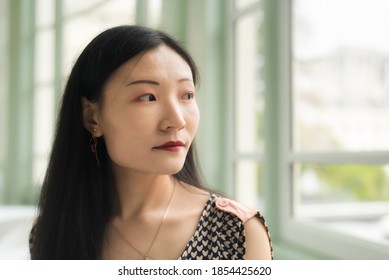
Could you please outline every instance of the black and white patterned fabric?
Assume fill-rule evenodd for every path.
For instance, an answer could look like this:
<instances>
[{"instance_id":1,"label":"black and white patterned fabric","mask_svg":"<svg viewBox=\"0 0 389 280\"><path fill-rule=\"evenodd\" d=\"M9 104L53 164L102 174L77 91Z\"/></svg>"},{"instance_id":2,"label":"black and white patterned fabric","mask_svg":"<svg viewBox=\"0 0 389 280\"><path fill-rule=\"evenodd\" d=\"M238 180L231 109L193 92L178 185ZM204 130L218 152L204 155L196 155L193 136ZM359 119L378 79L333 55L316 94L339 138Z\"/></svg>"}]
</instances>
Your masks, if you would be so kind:
<instances>
[{"instance_id":1,"label":"black and white patterned fabric","mask_svg":"<svg viewBox=\"0 0 389 280\"><path fill-rule=\"evenodd\" d=\"M196 231L189 243L187 245L180 259L185 260L240 260L244 259L245 253L245 238L244 225L243 221L236 216L220 209L216 204L216 200L219 196L212 194L205 207ZM271 246L271 241L268 228L262 215L257 211L255 216L264 224L268 234L270 244Z\"/></svg>"},{"instance_id":2,"label":"black and white patterned fabric","mask_svg":"<svg viewBox=\"0 0 389 280\"><path fill-rule=\"evenodd\" d=\"M244 259L246 250L245 245L245 240L244 221L232 212L225 211L220 207L217 206L217 200L221 198L212 193L204 208L196 230L179 259L182 260L240 260ZM268 236L273 258L273 250L267 225L262 215L257 210L252 218L258 218L265 226ZM35 225L31 231L29 242L31 251L33 244L35 232ZM238 212L242 209L237 209Z\"/></svg>"}]
</instances>

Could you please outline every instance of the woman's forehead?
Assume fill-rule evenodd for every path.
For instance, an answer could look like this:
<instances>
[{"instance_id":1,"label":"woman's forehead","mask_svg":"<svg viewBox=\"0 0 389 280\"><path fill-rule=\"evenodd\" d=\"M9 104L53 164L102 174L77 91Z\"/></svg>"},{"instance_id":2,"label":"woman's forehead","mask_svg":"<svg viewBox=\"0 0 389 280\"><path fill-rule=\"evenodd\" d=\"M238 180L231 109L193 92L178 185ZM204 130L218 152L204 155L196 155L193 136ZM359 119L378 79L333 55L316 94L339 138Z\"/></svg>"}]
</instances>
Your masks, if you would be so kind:
<instances>
[{"instance_id":1,"label":"woman's forehead","mask_svg":"<svg viewBox=\"0 0 389 280\"><path fill-rule=\"evenodd\" d=\"M175 76L179 79L188 78L192 79L192 72L190 67L186 61L175 51L169 47L162 45L154 49L145 52L127 61L115 72L116 76L122 80L135 79L152 78L156 76L164 77L166 76L170 77Z\"/></svg>"}]
</instances>

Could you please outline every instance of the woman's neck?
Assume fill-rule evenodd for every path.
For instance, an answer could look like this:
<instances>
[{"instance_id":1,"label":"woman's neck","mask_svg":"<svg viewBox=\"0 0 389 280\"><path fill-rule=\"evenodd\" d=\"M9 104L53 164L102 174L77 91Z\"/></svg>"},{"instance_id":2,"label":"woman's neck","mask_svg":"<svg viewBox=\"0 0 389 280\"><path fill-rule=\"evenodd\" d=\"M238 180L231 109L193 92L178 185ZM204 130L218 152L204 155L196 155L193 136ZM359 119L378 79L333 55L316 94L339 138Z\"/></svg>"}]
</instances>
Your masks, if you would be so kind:
<instances>
[{"instance_id":1,"label":"woman's neck","mask_svg":"<svg viewBox=\"0 0 389 280\"><path fill-rule=\"evenodd\" d=\"M118 216L124 219L131 219L132 217L146 215L151 212L156 211L160 211L160 209L166 206L166 201L168 201L174 187L174 178L170 175L163 175L147 174L115 166L113 169L114 178L118 200Z\"/></svg>"}]
</instances>

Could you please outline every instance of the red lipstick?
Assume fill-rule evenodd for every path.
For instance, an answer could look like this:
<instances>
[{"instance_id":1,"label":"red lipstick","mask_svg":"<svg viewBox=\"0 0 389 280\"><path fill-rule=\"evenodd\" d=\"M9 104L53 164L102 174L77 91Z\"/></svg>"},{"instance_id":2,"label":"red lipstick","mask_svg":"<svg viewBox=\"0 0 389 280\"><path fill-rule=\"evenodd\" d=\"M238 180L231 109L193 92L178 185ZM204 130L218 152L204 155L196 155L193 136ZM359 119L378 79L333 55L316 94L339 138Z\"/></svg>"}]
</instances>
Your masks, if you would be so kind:
<instances>
[{"instance_id":1,"label":"red lipstick","mask_svg":"<svg viewBox=\"0 0 389 280\"><path fill-rule=\"evenodd\" d=\"M164 150L174 152L181 150L179 149L185 146L181 141L170 141L158 146L153 148L155 149Z\"/></svg>"}]
</instances>

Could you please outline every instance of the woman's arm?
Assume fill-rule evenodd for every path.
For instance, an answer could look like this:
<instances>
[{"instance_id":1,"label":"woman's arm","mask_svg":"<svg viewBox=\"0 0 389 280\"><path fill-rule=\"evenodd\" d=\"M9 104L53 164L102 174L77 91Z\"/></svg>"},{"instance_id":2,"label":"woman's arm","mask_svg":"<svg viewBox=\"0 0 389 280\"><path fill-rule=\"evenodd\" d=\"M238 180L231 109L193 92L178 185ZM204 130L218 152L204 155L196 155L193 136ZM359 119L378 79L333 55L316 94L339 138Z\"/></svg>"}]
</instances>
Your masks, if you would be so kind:
<instances>
[{"instance_id":1,"label":"woman's arm","mask_svg":"<svg viewBox=\"0 0 389 280\"><path fill-rule=\"evenodd\" d=\"M256 216L246 221L244 225L245 226L246 246L246 253L244 258L247 260L272 260L272 247L270 239L268 233L267 228L257 215Z\"/></svg>"}]
</instances>

